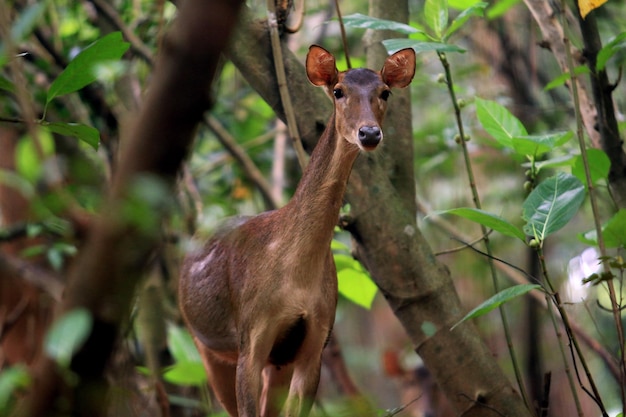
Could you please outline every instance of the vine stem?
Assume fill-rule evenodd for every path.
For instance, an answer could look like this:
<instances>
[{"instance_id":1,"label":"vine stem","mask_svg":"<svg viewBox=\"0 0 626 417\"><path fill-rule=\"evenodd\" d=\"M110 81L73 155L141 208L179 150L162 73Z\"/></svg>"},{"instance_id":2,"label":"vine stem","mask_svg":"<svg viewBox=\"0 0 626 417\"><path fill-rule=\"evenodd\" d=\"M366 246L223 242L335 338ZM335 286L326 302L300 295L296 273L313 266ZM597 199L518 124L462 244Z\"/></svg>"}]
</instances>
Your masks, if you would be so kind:
<instances>
[{"instance_id":1,"label":"vine stem","mask_svg":"<svg viewBox=\"0 0 626 417\"><path fill-rule=\"evenodd\" d=\"M567 65L571 81L571 90L574 107L577 137L585 174L585 178L588 190L590 203L593 215L594 222L601 259L602 266L605 272L609 272L611 269L608 258L605 244L602 233L602 228L595 189L591 176L586 146L583 131L583 124L578 93L578 85L575 72L573 59L569 45L569 39L565 36L563 40L565 45ZM626 346L622 324L620 306L618 302L613 279L607 279L606 283L612 308L613 318L616 328L616 334L619 342L620 380L620 392L623 406L622 413L626 413L626 358L624 350ZM567 21L561 16L562 24L565 29ZM561 1L562 10L566 10L565 1ZM595 68L592 68L592 77L595 73Z\"/></svg>"},{"instance_id":2,"label":"vine stem","mask_svg":"<svg viewBox=\"0 0 626 417\"><path fill-rule=\"evenodd\" d=\"M467 146L463 123L461 116L461 108L456 97L450 65L444 52L438 51L437 55L444 69L447 88L454 107L455 114L455 118L460 138L458 142L461 146L470 187L474 204L477 209L481 209L481 203L479 194L476 185L471 160ZM531 405L523 379L519 364L517 360L506 313L503 306L499 306L499 310L501 318L506 341L518 386L527 409L534 414L534 409ZM481 229L484 243L487 255L487 259L494 288L495 293L499 292L499 287L492 249L488 235L488 229L482 224Z\"/></svg>"},{"instance_id":3,"label":"vine stem","mask_svg":"<svg viewBox=\"0 0 626 417\"><path fill-rule=\"evenodd\" d=\"M603 417L609 417L589 368L577 339L571 329L568 315L564 307L559 293L554 288L550 279L541 247L540 245L537 249L545 282L552 296L552 301L558 310L570 341L582 365L593 393L590 393L582 384L579 377L579 383L582 389L589 394L596 403L600 409ZM571 357L574 364L575 364L575 358ZM579 410L579 416L583 412ZM573 396L577 399L575 392Z\"/></svg>"}]
</instances>

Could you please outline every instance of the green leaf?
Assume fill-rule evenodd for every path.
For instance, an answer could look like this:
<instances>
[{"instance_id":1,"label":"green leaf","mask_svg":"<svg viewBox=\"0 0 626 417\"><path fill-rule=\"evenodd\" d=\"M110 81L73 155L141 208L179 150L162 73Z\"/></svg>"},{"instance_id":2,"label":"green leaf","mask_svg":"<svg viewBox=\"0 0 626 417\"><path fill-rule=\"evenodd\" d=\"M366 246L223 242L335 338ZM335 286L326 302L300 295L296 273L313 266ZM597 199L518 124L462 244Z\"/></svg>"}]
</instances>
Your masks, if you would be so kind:
<instances>
[{"instance_id":1,"label":"green leaf","mask_svg":"<svg viewBox=\"0 0 626 417\"><path fill-rule=\"evenodd\" d=\"M0 416L11 415L10 410L11 404L16 397L16 391L27 387L30 385L31 381L30 375L26 366L21 364L5 367L0 373Z\"/></svg>"},{"instance_id":2,"label":"green leaf","mask_svg":"<svg viewBox=\"0 0 626 417\"><path fill-rule=\"evenodd\" d=\"M479 2L472 5L459 14L452 22L445 32L444 39L445 40L449 39L452 34L453 34L464 25L467 20L474 16L484 16L484 10L489 4L485 2Z\"/></svg>"},{"instance_id":3,"label":"green leaf","mask_svg":"<svg viewBox=\"0 0 626 417\"><path fill-rule=\"evenodd\" d=\"M456 215L478 223L503 234L510 237L515 237L525 242L525 234L517 227L501 217L476 208L455 208L453 209L447 210L437 213Z\"/></svg>"},{"instance_id":4,"label":"green leaf","mask_svg":"<svg viewBox=\"0 0 626 417\"><path fill-rule=\"evenodd\" d=\"M604 151L594 148L587 149L587 156L590 172L592 183L596 184L599 180L607 180L611 164L610 160ZM579 155L575 158L571 173L578 178L583 184L587 184L586 173L585 175L583 159L581 155Z\"/></svg>"},{"instance_id":5,"label":"green leaf","mask_svg":"<svg viewBox=\"0 0 626 417\"><path fill-rule=\"evenodd\" d=\"M94 150L98 150L100 139L99 131L93 127L78 123L66 123L60 122L50 123L45 121L40 124L50 131L60 135L69 136L74 137L91 146Z\"/></svg>"},{"instance_id":6,"label":"green leaf","mask_svg":"<svg viewBox=\"0 0 626 417\"><path fill-rule=\"evenodd\" d=\"M56 361L61 366L65 368L69 366L73 355L81 348L91 332L93 324L93 320L89 310L82 308L77 308L66 313L54 322L45 339L44 348L48 356Z\"/></svg>"},{"instance_id":7,"label":"green leaf","mask_svg":"<svg viewBox=\"0 0 626 417\"><path fill-rule=\"evenodd\" d=\"M0 89L9 92L14 92L15 88L14 84L3 76L0 75Z\"/></svg>"},{"instance_id":8,"label":"green leaf","mask_svg":"<svg viewBox=\"0 0 626 417\"><path fill-rule=\"evenodd\" d=\"M423 33L424 32L409 25L394 21L376 18L357 13L346 16L342 18L345 26L354 28L358 28L378 30L389 30L399 32L405 34Z\"/></svg>"},{"instance_id":9,"label":"green leaf","mask_svg":"<svg viewBox=\"0 0 626 417\"><path fill-rule=\"evenodd\" d=\"M475 101L476 105L476 111L477 117L485 130L503 146L509 148L513 148L513 137L527 136L528 134L521 121L503 106L493 101L484 100L480 98L476 97Z\"/></svg>"},{"instance_id":10,"label":"green leaf","mask_svg":"<svg viewBox=\"0 0 626 417\"><path fill-rule=\"evenodd\" d=\"M492 7L488 9L487 14L487 19L493 20L501 16L518 3L521 0L501 0L496 2Z\"/></svg>"},{"instance_id":11,"label":"green leaf","mask_svg":"<svg viewBox=\"0 0 626 417\"><path fill-rule=\"evenodd\" d=\"M166 368L163 377L165 381L180 386L202 386L207 383L207 375L202 363L192 362L179 362L172 366Z\"/></svg>"},{"instance_id":12,"label":"green leaf","mask_svg":"<svg viewBox=\"0 0 626 417\"><path fill-rule=\"evenodd\" d=\"M535 289L541 289L541 286L536 284L522 284L513 286L499 292L472 310L450 329L451 330L467 320L482 316L484 315L505 303L511 300L527 293Z\"/></svg>"},{"instance_id":13,"label":"green leaf","mask_svg":"<svg viewBox=\"0 0 626 417\"><path fill-rule=\"evenodd\" d=\"M68 65L64 70L52 83L48 91L46 101L46 105L55 98L78 90L95 81L96 79L94 68L100 63L111 60L119 60L130 46L130 43L124 42L120 32L113 32L89 45L76 56Z\"/></svg>"},{"instance_id":14,"label":"green leaf","mask_svg":"<svg viewBox=\"0 0 626 417\"><path fill-rule=\"evenodd\" d=\"M361 264L350 256L342 254L335 254L334 257L337 271L338 281L338 289L340 294L354 303L367 309L371 308L372 303L377 292L377 287L373 282Z\"/></svg>"},{"instance_id":15,"label":"green leaf","mask_svg":"<svg viewBox=\"0 0 626 417\"><path fill-rule=\"evenodd\" d=\"M39 22L44 14L48 5L48 1L39 1L28 6L20 13L18 18L11 28L11 40L15 43L21 43L24 39L30 35L35 27Z\"/></svg>"},{"instance_id":16,"label":"green leaf","mask_svg":"<svg viewBox=\"0 0 626 417\"><path fill-rule=\"evenodd\" d=\"M464 53L465 50L455 45L436 42L428 42L415 39L408 39L405 38L401 39L389 39L381 41L389 53L393 53L405 48L413 48L416 53L432 51L443 52L455 52Z\"/></svg>"},{"instance_id":17,"label":"green leaf","mask_svg":"<svg viewBox=\"0 0 626 417\"><path fill-rule=\"evenodd\" d=\"M448 4L450 8L453 8L459 10L464 10L482 1L480 0L448 0Z\"/></svg>"},{"instance_id":18,"label":"green leaf","mask_svg":"<svg viewBox=\"0 0 626 417\"><path fill-rule=\"evenodd\" d=\"M605 45L602 48L598 53L596 59L596 70L600 71L604 69L609 59L618 52L626 47L626 32L622 32Z\"/></svg>"},{"instance_id":19,"label":"green leaf","mask_svg":"<svg viewBox=\"0 0 626 417\"><path fill-rule=\"evenodd\" d=\"M20 139L16 147L15 160L17 172L24 178L31 183L35 183L39 178L42 172L44 160L54 154L54 142L52 137L49 132L40 130L38 136L39 148L35 143L33 139L26 135Z\"/></svg>"},{"instance_id":20,"label":"green leaf","mask_svg":"<svg viewBox=\"0 0 626 417\"><path fill-rule=\"evenodd\" d=\"M544 88L544 91L547 91L563 85L572 78L569 72L565 72L560 75L547 84ZM582 65L574 68L574 75L576 76L590 73L589 67Z\"/></svg>"},{"instance_id":21,"label":"green leaf","mask_svg":"<svg viewBox=\"0 0 626 417\"><path fill-rule=\"evenodd\" d=\"M576 155L564 155L561 156L545 160L535 162L535 168L539 171L542 169L571 166L575 163ZM531 168L531 162L523 163L521 167L527 168Z\"/></svg>"},{"instance_id":22,"label":"green leaf","mask_svg":"<svg viewBox=\"0 0 626 417\"><path fill-rule=\"evenodd\" d=\"M168 348L176 363L197 363L202 364L202 360L198 351L189 332L183 327L172 324L168 324L167 329Z\"/></svg>"},{"instance_id":23,"label":"green leaf","mask_svg":"<svg viewBox=\"0 0 626 417\"><path fill-rule=\"evenodd\" d=\"M432 29L437 39L441 41L444 31L448 24L448 4L447 0L426 0L424 7L424 15L426 24Z\"/></svg>"},{"instance_id":24,"label":"green leaf","mask_svg":"<svg viewBox=\"0 0 626 417\"><path fill-rule=\"evenodd\" d=\"M529 195L523 204L523 219L527 222L523 229L525 233L542 241L548 236L565 226L577 212L585 197L585 189L583 185L576 177L563 173L549 178L539 184Z\"/></svg>"},{"instance_id":25,"label":"green leaf","mask_svg":"<svg viewBox=\"0 0 626 417\"><path fill-rule=\"evenodd\" d=\"M541 135L537 135L517 136L512 138L512 146L517 154L532 156L536 157L551 151L567 142L574 134L570 131L565 132L549 133Z\"/></svg>"},{"instance_id":26,"label":"green leaf","mask_svg":"<svg viewBox=\"0 0 626 417\"><path fill-rule=\"evenodd\" d=\"M605 247L608 248L626 248L626 209L621 209L610 218L602 227L602 235ZM581 241L587 244L598 246L598 237L595 229L578 236Z\"/></svg>"}]
</instances>

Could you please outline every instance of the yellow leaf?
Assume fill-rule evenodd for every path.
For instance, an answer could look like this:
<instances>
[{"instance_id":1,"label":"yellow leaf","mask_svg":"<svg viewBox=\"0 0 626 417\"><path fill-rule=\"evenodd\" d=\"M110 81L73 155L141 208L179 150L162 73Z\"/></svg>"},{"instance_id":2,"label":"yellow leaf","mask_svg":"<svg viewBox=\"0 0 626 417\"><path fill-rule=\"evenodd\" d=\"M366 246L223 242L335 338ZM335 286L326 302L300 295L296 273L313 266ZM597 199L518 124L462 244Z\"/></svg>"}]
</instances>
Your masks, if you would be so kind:
<instances>
[{"instance_id":1,"label":"yellow leaf","mask_svg":"<svg viewBox=\"0 0 626 417\"><path fill-rule=\"evenodd\" d=\"M593 10L599 7L607 1L608 0L578 0L578 4L580 12L581 17L584 18Z\"/></svg>"}]
</instances>

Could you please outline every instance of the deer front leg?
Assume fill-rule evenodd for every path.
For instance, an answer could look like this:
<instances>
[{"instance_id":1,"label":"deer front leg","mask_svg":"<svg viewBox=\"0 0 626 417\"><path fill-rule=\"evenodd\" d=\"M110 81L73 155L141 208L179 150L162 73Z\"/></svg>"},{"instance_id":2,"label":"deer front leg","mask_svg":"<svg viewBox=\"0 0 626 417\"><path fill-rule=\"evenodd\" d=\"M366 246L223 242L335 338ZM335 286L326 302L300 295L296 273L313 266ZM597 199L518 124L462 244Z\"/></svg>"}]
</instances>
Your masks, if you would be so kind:
<instances>
[{"instance_id":1,"label":"deer front leg","mask_svg":"<svg viewBox=\"0 0 626 417\"><path fill-rule=\"evenodd\" d=\"M244 354L240 353L237 366L236 379L236 390L238 417L259 417L261 389L262 385L262 376L263 362L256 360L252 354L249 352Z\"/></svg>"}]
</instances>

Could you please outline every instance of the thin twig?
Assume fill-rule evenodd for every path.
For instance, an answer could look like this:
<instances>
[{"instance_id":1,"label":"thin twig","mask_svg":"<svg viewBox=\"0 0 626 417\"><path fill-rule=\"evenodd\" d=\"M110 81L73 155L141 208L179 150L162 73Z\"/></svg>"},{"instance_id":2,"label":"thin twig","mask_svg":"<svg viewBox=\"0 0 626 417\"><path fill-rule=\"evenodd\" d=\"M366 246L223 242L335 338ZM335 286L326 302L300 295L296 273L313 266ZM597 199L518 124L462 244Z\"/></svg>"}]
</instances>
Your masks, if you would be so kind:
<instances>
[{"instance_id":1,"label":"thin twig","mask_svg":"<svg viewBox=\"0 0 626 417\"><path fill-rule=\"evenodd\" d=\"M476 185L471 160L467 146L467 142L461 115L461 108L456 97L450 66L445 52L438 52L438 56L445 72L446 83L448 90L455 112L455 116L461 148L465 162L465 166L475 207L481 209L481 204L480 199ZM521 370L516 356L506 312L502 304L499 309L506 341L518 386L527 409L532 413L533 408L527 393ZM481 229L483 236L484 245L488 256L487 260L495 293L499 292L499 286L497 278L497 274L494 263L492 249L486 227L481 224Z\"/></svg>"},{"instance_id":2,"label":"thin twig","mask_svg":"<svg viewBox=\"0 0 626 417\"><path fill-rule=\"evenodd\" d=\"M350 69L352 68L350 59L349 54L349 50L346 32L339 4L339 0L334 0L336 12L339 23L341 33L341 37L343 45L345 58L346 60L347 68Z\"/></svg>"},{"instance_id":3,"label":"thin twig","mask_svg":"<svg viewBox=\"0 0 626 417\"><path fill-rule=\"evenodd\" d=\"M274 61L275 70L277 78L277 82L289 132L298 160L300 166L303 172L307 164L308 160L299 135L295 114L288 88L282 52L282 48L277 26L275 5L273 0L267 0L268 14L268 24Z\"/></svg>"}]
</instances>

